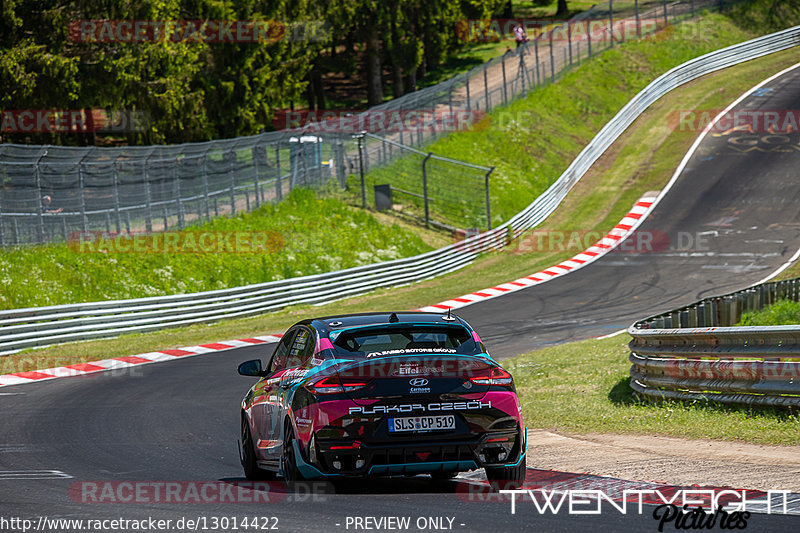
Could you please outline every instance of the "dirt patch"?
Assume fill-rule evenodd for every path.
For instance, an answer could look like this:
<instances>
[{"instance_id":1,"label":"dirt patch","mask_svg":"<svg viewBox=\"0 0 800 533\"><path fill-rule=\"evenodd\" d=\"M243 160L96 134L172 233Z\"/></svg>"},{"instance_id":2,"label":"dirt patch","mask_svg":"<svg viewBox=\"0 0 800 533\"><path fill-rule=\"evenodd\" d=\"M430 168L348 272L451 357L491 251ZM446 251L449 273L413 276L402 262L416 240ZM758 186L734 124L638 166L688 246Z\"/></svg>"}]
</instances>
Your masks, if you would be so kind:
<instances>
[{"instance_id":1,"label":"dirt patch","mask_svg":"<svg viewBox=\"0 0 800 533\"><path fill-rule=\"evenodd\" d=\"M594 474L632 480L650 481L678 485L704 485L727 486L740 489L785 490L800 492L800 447L766 446L722 441L694 440L652 436L592 434L584 435L564 435L536 429L528 431L528 466L534 468Z\"/></svg>"}]
</instances>

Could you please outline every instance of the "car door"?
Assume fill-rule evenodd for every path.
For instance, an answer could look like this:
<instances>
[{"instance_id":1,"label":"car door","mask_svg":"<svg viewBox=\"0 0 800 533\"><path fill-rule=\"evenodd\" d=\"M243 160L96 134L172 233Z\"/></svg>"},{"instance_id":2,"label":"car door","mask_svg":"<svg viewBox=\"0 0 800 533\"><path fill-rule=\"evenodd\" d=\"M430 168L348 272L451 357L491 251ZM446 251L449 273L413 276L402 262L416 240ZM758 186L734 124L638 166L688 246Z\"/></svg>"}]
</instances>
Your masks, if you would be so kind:
<instances>
[{"instance_id":1,"label":"car door","mask_svg":"<svg viewBox=\"0 0 800 533\"><path fill-rule=\"evenodd\" d=\"M312 329L301 325L297 330L286 359L286 370L282 373L279 386L280 404L280 420L286 420L290 415L290 408L297 384L302 381L308 371L307 367L315 345L315 336ZM273 438L283 442L285 436L283 432L284 424L280 424L277 428L278 432Z\"/></svg>"},{"instance_id":2,"label":"car door","mask_svg":"<svg viewBox=\"0 0 800 533\"><path fill-rule=\"evenodd\" d=\"M278 344L266 368L266 375L256 386L254 392L254 400L251 415L254 421L254 443L267 459L277 459L280 454L279 446L280 442L280 424L282 420L282 411L280 407L281 395L280 381L286 370L286 364L297 329L293 328L286 333Z\"/></svg>"}]
</instances>

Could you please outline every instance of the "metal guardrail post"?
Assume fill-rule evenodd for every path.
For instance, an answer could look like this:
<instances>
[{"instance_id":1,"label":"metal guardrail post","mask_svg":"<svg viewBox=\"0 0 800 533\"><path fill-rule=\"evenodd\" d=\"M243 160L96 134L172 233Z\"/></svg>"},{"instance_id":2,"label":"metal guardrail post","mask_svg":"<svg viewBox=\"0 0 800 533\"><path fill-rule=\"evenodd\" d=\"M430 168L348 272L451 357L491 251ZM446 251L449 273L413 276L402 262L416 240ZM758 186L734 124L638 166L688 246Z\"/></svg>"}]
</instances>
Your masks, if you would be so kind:
<instances>
[{"instance_id":1,"label":"metal guardrail post","mask_svg":"<svg viewBox=\"0 0 800 533\"><path fill-rule=\"evenodd\" d=\"M424 200L425 225L428 229L430 220L429 207L428 187L427 182L427 162L433 154L432 153L428 153L423 160L422 165L423 194Z\"/></svg>"}]
</instances>

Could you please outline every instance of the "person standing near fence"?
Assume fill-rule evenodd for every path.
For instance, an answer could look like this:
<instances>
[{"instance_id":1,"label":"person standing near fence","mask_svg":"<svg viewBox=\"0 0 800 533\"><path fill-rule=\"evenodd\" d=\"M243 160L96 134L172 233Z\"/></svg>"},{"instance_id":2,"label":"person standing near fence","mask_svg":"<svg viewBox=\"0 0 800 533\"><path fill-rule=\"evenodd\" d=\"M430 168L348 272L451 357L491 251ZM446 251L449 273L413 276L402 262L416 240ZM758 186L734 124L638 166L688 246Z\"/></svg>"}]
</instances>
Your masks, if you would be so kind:
<instances>
[{"instance_id":1,"label":"person standing near fence","mask_svg":"<svg viewBox=\"0 0 800 533\"><path fill-rule=\"evenodd\" d=\"M524 44L528 42L527 34L525 30L521 24L516 25L513 30L515 36L516 44L516 48L518 48Z\"/></svg>"},{"instance_id":2,"label":"person standing near fence","mask_svg":"<svg viewBox=\"0 0 800 533\"><path fill-rule=\"evenodd\" d=\"M42 209L44 213L61 213L63 210L63 208L54 206L52 202L52 197L49 195L44 195L42 199Z\"/></svg>"}]
</instances>

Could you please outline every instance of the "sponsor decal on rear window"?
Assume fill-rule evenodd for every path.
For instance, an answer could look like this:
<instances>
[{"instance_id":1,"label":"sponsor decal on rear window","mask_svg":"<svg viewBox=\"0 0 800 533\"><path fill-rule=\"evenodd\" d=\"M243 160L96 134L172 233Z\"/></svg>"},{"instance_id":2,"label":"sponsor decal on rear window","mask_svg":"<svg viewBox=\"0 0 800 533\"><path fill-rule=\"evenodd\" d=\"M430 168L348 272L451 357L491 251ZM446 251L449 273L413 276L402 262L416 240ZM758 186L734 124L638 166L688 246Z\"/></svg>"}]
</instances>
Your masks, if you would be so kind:
<instances>
[{"instance_id":1,"label":"sponsor decal on rear window","mask_svg":"<svg viewBox=\"0 0 800 533\"><path fill-rule=\"evenodd\" d=\"M432 353L457 353L457 350L448 348L409 348L405 349L401 349L387 350L368 353L364 356L368 358L373 357L377 357L393 355L399 355L425 353L427 354Z\"/></svg>"}]
</instances>

